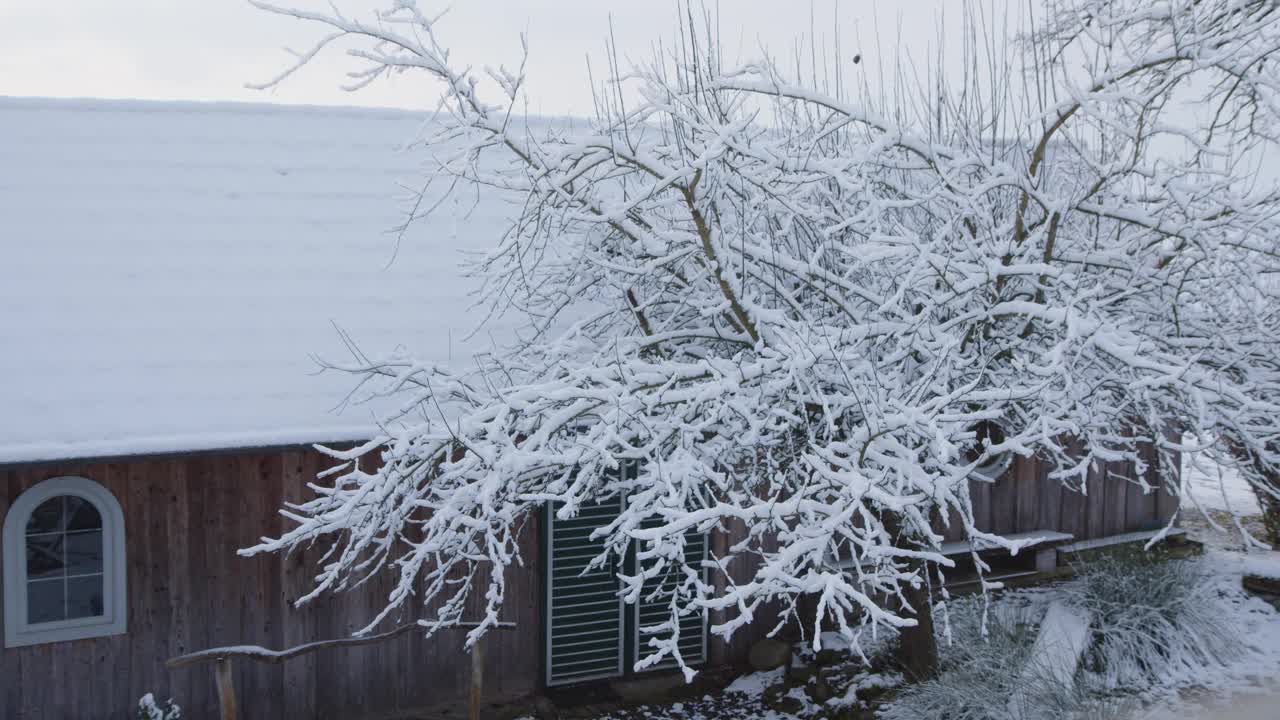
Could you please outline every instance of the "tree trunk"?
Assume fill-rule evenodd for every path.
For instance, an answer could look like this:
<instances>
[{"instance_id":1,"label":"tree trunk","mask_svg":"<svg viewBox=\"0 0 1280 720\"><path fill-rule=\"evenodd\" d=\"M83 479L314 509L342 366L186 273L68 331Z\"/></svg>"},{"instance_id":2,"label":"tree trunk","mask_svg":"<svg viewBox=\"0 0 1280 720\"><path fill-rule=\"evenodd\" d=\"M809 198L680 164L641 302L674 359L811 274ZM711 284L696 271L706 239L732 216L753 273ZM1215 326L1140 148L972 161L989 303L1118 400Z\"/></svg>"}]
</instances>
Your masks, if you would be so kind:
<instances>
[{"instance_id":1,"label":"tree trunk","mask_svg":"<svg viewBox=\"0 0 1280 720\"><path fill-rule=\"evenodd\" d=\"M1251 483L1251 488L1261 508L1265 537L1262 539L1276 549L1280 549L1280 500L1272 495L1265 489ZM1271 488L1280 489L1280 474L1276 473L1260 459L1237 443L1230 443L1228 447L1232 454L1238 461L1251 465L1254 472L1263 478ZM1276 452L1277 448L1273 443L1266 448L1270 452Z\"/></svg>"},{"instance_id":2,"label":"tree trunk","mask_svg":"<svg viewBox=\"0 0 1280 720\"><path fill-rule=\"evenodd\" d=\"M909 680L922 680L934 676L938 669L938 652L932 616L932 599L930 589L923 581L927 578L927 568L921 563L914 568L920 572L922 582L919 587L905 587L902 594L904 599L898 610L902 617L916 619L916 625L902 628L899 635L898 661ZM902 542L901 521L896 514L886 513L881 517L886 529L897 545Z\"/></svg>"},{"instance_id":3,"label":"tree trunk","mask_svg":"<svg viewBox=\"0 0 1280 720\"><path fill-rule=\"evenodd\" d=\"M918 681L934 676L938 670L938 652L932 615L932 599L928 585L921 584L918 588L907 588L904 593L906 604L910 609L903 608L904 617L913 617L918 622L915 626L903 628L900 633L898 650L899 660L905 673L910 680Z\"/></svg>"},{"instance_id":4,"label":"tree trunk","mask_svg":"<svg viewBox=\"0 0 1280 720\"><path fill-rule=\"evenodd\" d=\"M1280 501L1265 491L1254 486L1253 490L1262 511L1262 519L1265 535L1264 540L1275 549L1280 549Z\"/></svg>"}]
</instances>

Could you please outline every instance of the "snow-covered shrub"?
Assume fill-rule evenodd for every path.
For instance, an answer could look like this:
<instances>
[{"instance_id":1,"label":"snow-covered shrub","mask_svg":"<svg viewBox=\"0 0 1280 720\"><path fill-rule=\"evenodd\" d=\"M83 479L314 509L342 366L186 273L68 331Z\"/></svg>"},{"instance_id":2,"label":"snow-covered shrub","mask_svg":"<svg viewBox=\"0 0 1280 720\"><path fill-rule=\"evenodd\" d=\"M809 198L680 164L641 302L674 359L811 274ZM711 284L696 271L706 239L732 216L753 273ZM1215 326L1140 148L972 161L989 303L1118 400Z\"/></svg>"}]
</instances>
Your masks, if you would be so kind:
<instances>
[{"instance_id":1,"label":"snow-covered shrub","mask_svg":"<svg viewBox=\"0 0 1280 720\"><path fill-rule=\"evenodd\" d=\"M166 700L162 705L156 701L152 693L147 693L141 697L138 703L136 715L136 720L182 720L182 709L170 699Z\"/></svg>"},{"instance_id":2,"label":"snow-covered shrub","mask_svg":"<svg viewBox=\"0 0 1280 720\"><path fill-rule=\"evenodd\" d=\"M987 613L981 598L953 602L948 610L950 642L940 637L940 673L933 679L907 686L880 715L886 720L916 720L922 718L944 718L951 720L1105 720L1119 716L1122 709L1116 702L1091 695L1086 687L1074 682L1065 686L1030 661L1042 608L1014 601L994 604Z\"/></svg>"},{"instance_id":3,"label":"snow-covered shrub","mask_svg":"<svg viewBox=\"0 0 1280 720\"><path fill-rule=\"evenodd\" d=\"M1085 656L1085 669L1092 675L1091 680L1107 691L1138 689L1196 673L1206 665L1221 664L1239 655L1243 644L1239 629L1231 623L1208 567L1200 560L1161 560L1146 553L1107 554L1080 567L1080 577L1064 587L1068 601L1090 612L1094 619L1094 641Z\"/></svg>"},{"instance_id":4,"label":"snow-covered shrub","mask_svg":"<svg viewBox=\"0 0 1280 720\"><path fill-rule=\"evenodd\" d=\"M1159 684L1195 678L1206 666L1225 662L1242 653L1243 640L1202 560L1164 560L1147 552L1105 554L1078 568L1080 576L1053 593L1092 618L1091 638L1075 677L1065 683L1031 658L1043 609L1014 595L992 603L983 629L983 603L979 598L952 603L949 610L951 642L940 641L940 674L933 679L907 687L882 714L885 719L942 718L949 720L1047 720L1051 718L1094 719L1120 717L1129 708L1119 695L1143 691Z\"/></svg>"}]
</instances>

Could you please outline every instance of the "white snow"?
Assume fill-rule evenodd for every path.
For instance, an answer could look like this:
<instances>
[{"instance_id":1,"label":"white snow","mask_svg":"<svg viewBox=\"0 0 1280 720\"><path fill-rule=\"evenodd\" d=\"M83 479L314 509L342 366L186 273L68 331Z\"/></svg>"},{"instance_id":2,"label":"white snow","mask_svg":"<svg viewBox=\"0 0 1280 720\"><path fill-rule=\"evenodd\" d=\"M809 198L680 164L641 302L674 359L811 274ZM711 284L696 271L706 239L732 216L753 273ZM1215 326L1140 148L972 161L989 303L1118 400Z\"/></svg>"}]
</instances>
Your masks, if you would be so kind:
<instances>
[{"instance_id":1,"label":"white snow","mask_svg":"<svg viewBox=\"0 0 1280 720\"><path fill-rule=\"evenodd\" d=\"M726 688L726 692L739 693L751 695L760 695L770 686L782 681L784 671L782 667L775 670L756 672L743 675L737 678Z\"/></svg>"},{"instance_id":2,"label":"white snow","mask_svg":"<svg viewBox=\"0 0 1280 720\"><path fill-rule=\"evenodd\" d=\"M825 631L821 633L821 647L827 649L839 652L845 651L846 652L851 650L851 643L842 634L835 632Z\"/></svg>"},{"instance_id":3,"label":"white snow","mask_svg":"<svg viewBox=\"0 0 1280 720\"><path fill-rule=\"evenodd\" d=\"M347 330L364 352L381 355L402 345L420 359L459 366L493 344L490 332L466 340L481 315L468 309L470 284L457 271L462 252L493 243L506 207L490 192L470 216L462 205L416 227L399 241L393 230L402 220L410 196L399 183L413 184L428 153L400 151L417 133L424 115L396 111L256 105L0 98L0 452L0 462L332 441L369 437L375 415L370 406L338 410L356 378L338 373L318 374L313 354L342 362L350 359L334 326Z\"/></svg>"},{"instance_id":4,"label":"white snow","mask_svg":"<svg viewBox=\"0 0 1280 720\"><path fill-rule=\"evenodd\" d=\"M1032 649L1029 663L1033 663L1050 677L1065 685L1071 681L1081 656L1088 646L1091 620L1089 614L1058 601L1051 601Z\"/></svg>"},{"instance_id":5,"label":"white snow","mask_svg":"<svg viewBox=\"0 0 1280 720\"><path fill-rule=\"evenodd\" d=\"M1280 616L1276 609L1261 599L1243 592L1240 584L1242 574L1268 574L1280 571L1280 553L1265 551L1244 552L1211 547L1206 551L1207 559L1216 572L1219 591L1225 599L1230 619L1239 626L1250 652L1225 666L1205 668L1194 677L1169 678L1168 687L1156 689L1152 706L1140 716L1140 720L1186 720L1190 719L1267 720L1276 717L1275 709L1280 703L1280 686L1276 670L1280 665Z\"/></svg>"},{"instance_id":6,"label":"white snow","mask_svg":"<svg viewBox=\"0 0 1280 720\"><path fill-rule=\"evenodd\" d=\"M869 673L858 675L849 685L841 697L832 700L828 703L837 707L854 705L860 701L859 694L864 693L869 690L876 690L884 688L893 688L901 686L904 682L903 676L895 673Z\"/></svg>"},{"instance_id":7,"label":"white snow","mask_svg":"<svg viewBox=\"0 0 1280 720\"><path fill-rule=\"evenodd\" d=\"M181 720L182 715L181 708L173 703L172 698L167 701L162 708L152 693L146 693L139 699L136 717L140 720Z\"/></svg>"},{"instance_id":8,"label":"white snow","mask_svg":"<svg viewBox=\"0 0 1280 720\"><path fill-rule=\"evenodd\" d=\"M1257 515L1262 512L1252 489L1235 469L1217 464L1205 457L1188 453L1183 455L1182 473L1195 500L1203 509L1223 511L1242 516Z\"/></svg>"},{"instance_id":9,"label":"white snow","mask_svg":"<svg viewBox=\"0 0 1280 720\"><path fill-rule=\"evenodd\" d=\"M1158 536L1163 540L1186 535L1185 531L1179 528L1171 528L1167 531L1162 528L1157 530L1136 531L1069 543L1058 548L1060 553L1075 553L1112 547L1133 543L1141 543L1145 545Z\"/></svg>"},{"instance_id":10,"label":"white snow","mask_svg":"<svg viewBox=\"0 0 1280 720\"><path fill-rule=\"evenodd\" d=\"M1041 682L1053 682L1062 687L1069 687L1072 682L1081 658L1089 645L1091 619L1089 613L1055 600L1049 603L1022 675L1027 681L1025 687L1030 688ZM1018 717L1017 708L1026 706L1027 700L1025 692L1015 692L1009 703L1012 717Z\"/></svg>"},{"instance_id":11,"label":"white snow","mask_svg":"<svg viewBox=\"0 0 1280 720\"><path fill-rule=\"evenodd\" d=\"M1274 552L1254 552L1244 555L1240 560L1240 570L1242 574L1251 575L1267 578L1280 578L1280 553Z\"/></svg>"}]
</instances>

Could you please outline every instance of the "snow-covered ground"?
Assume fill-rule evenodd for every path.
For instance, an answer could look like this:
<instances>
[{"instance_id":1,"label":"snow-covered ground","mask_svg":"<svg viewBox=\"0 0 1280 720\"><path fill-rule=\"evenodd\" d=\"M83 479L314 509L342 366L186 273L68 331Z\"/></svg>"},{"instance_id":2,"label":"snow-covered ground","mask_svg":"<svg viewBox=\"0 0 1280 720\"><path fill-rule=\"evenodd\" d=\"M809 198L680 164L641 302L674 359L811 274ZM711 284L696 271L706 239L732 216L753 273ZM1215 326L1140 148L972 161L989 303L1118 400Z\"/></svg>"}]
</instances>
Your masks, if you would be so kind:
<instances>
[{"instance_id":1,"label":"snow-covered ground","mask_svg":"<svg viewBox=\"0 0 1280 720\"><path fill-rule=\"evenodd\" d=\"M1240 584L1243 574L1280 577L1280 552L1262 550L1244 551L1236 528L1214 529L1196 509L1183 510L1182 523L1192 538L1204 544L1208 561L1216 570L1222 586L1221 591L1232 598L1231 607L1247 641L1257 652L1227 667L1221 668L1174 692L1148 709L1142 720L1271 720L1280 717L1280 614L1266 602L1241 592ZM1243 525L1256 524L1261 511L1253 491L1235 470L1188 455L1183 458L1183 472L1195 502L1205 511L1226 513L1241 519Z\"/></svg>"},{"instance_id":2,"label":"snow-covered ground","mask_svg":"<svg viewBox=\"0 0 1280 720\"><path fill-rule=\"evenodd\" d=\"M1242 516L1250 516L1260 514L1260 509L1256 497L1249 486L1234 469L1219 465L1195 454L1189 453L1183 455L1182 472L1195 502L1203 509L1226 512Z\"/></svg>"},{"instance_id":3,"label":"snow-covered ground","mask_svg":"<svg viewBox=\"0 0 1280 720\"><path fill-rule=\"evenodd\" d=\"M1138 716L1143 720L1273 720L1280 716L1280 613L1268 603L1241 590L1241 577L1245 574L1259 574L1280 577L1280 553L1269 551L1246 552L1213 547L1217 538L1205 537L1207 542L1206 560L1216 571L1221 593L1229 600L1226 604L1252 652L1223 667L1207 668L1195 677L1171 678L1167 687L1156 689L1152 706ZM1201 535L1218 531L1208 530L1192 534Z\"/></svg>"}]
</instances>

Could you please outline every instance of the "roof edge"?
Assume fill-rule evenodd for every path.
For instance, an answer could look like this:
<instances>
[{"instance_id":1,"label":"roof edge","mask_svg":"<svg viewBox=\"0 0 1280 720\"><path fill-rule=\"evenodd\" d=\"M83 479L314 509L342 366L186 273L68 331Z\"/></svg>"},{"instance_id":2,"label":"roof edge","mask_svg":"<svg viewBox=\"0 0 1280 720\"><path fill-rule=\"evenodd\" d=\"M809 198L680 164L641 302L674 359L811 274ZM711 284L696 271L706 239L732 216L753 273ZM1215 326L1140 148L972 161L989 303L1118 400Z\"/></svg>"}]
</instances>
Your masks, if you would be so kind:
<instances>
[{"instance_id":1,"label":"roof edge","mask_svg":"<svg viewBox=\"0 0 1280 720\"><path fill-rule=\"evenodd\" d=\"M334 117L360 117L381 116L388 119L415 119L426 121L438 115L439 111L433 109L381 106L331 105L300 103L278 103L235 100L206 100L137 98L14 96L0 95L0 110L32 110L47 109L74 110L84 112L119 112L195 114L290 115L324 115ZM535 125L566 125L571 127L590 122L590 118L565 115L526 115L521 118Z\"/></svg>"},{"instance_id":2,"label":"roof edge","mask_svg":"<svg viewBox=\"0 0 1280 720\"><path fill-rule=\"evenodd\" d=\"M365 441L377 435L377 429L369 426L349 426L329 428L301 429L266 432L237 432L182 434L167 436L153 436L111 440L107 439L64 443L48 442L0 446L0 466L32 465L65 462L83 462L141 457L218 453Z\"/></svg>"},{"instance_id":3,"label":"roof edge","mask_svg":"<svg viewBox=\"0 0 1280 720\"><path fill-rule=\"evenodd\" d=\"M436 114L431 110L380 106L331 105L220 100L171 100L136 98L116 98L81 96L56 97L0 95L0 108L35 109L51 108L121 112L181 112L255 114L310 114L319 113L335 115L365 115L376 114L418 117Z\"/></svg>"}]
</instances>

